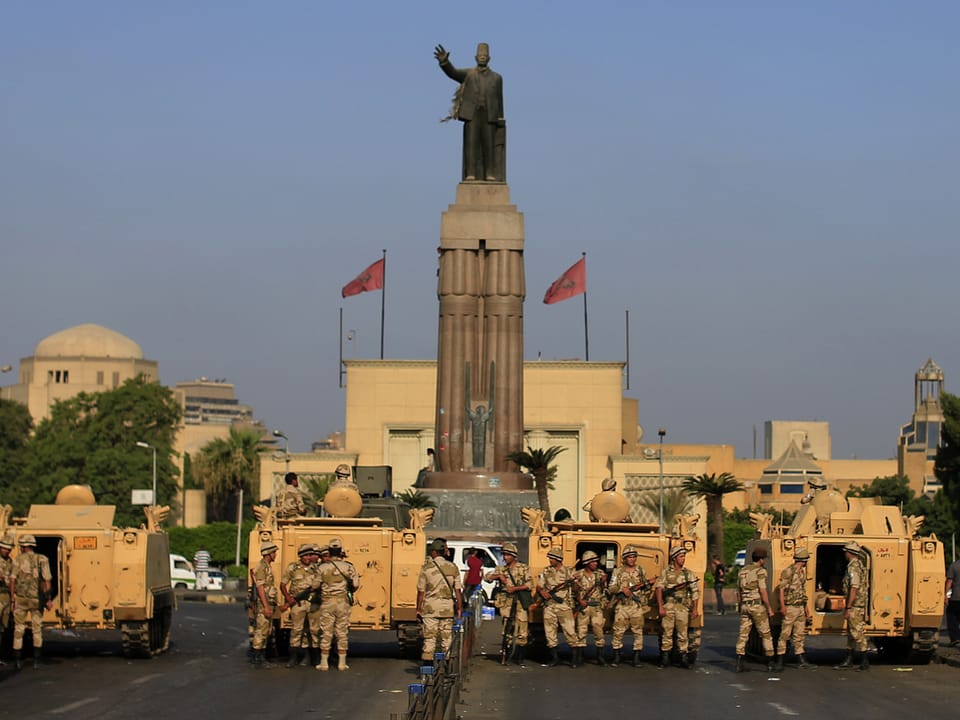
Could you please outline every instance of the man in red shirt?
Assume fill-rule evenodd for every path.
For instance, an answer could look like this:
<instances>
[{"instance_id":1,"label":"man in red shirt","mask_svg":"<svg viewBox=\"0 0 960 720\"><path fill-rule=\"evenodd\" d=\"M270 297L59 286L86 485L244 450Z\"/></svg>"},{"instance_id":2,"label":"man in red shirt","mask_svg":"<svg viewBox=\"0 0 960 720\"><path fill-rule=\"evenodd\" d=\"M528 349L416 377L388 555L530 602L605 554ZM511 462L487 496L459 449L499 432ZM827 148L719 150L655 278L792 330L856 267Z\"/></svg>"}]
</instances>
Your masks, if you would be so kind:
<instances>
[{"instance_id":1,"label":"man in red shirt","mask_svg":"<svg viewBox=\"0 0 960 720\"><path fill-rule=\"evenodd\" d=\"M470 548L467 560L468 569L465 573L464 582L464 601L466 602L482 583L482 576L483 562L480 556L480 551L475 548Z\"/></svg>"}]
</instances>

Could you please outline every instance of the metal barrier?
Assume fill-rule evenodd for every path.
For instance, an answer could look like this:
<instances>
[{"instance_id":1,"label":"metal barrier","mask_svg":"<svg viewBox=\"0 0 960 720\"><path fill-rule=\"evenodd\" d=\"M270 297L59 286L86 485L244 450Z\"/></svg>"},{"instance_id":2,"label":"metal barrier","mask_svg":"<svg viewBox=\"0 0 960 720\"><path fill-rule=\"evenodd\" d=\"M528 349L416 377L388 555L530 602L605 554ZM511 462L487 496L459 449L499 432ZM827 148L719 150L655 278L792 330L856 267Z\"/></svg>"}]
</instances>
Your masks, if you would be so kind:
<instances>
[{"instance_id":1,"label":"metal barrier","mask_svg":"<svg viewBox=\"0 0 960 720\"><path fill-rule=\"evenodd\" d=\"M460 693L469 672L469 659L472 654L476 635L481 619L481 607L478 596L474 595L460 619L454 622L452 642L448 653L435 653L433 665L421 665L419 681L408 686L408 709L402 716L402 720L453 720L457 717L456 706L459 701ZM400 720L395 712L390 720Z\"/></svg>"}]
</instances>

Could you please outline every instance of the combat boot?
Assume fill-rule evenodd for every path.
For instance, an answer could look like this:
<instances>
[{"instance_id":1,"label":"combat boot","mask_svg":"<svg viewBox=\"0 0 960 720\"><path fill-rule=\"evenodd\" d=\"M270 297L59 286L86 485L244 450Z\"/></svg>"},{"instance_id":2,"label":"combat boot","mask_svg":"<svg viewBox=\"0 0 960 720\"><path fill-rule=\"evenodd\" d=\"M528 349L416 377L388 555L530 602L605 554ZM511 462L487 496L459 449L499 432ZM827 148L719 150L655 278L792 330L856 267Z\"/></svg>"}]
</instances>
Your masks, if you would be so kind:
<instances>
[{"instance_id":1,"label":"combat boot","mask_svg":"<svg viewBox=\"0 0 960 720\"><path fill-rule=\"evenodd\" d=\"M515 650L515 655L514 655L516 664L522 667L525 666L525 655L526 645L518 645Z\"/></svg>"},{"instance_id":2,"label":"combat boot","mask_svg":"<svg viewBox=\"0 0 960 720\"><path fill-rule=\"evenodd\" d=\"M276 667L277 665L269 660L266 654L267 650L260 650L260 667L264 669L271 669Z\"/></svg>"},{"instance_id":3,"label":"combat boot","mask_svg":"<svg viewBox=\"0 0 960 720\"><path fill-rule=\"evenodd\" d=\"M558 665L560 661L558 651L556 647L550 649L550 662L547 664L551 667L554 667Z\"/></svg>"},{"instance_id":4,"label":"combat boot","mask_svg":"<svg viewBox=\"0 0 960 720\"><path fill-rule=\"evenodd\" d=\"M658 668L667 668L669 664L669 653L665 652L661 652L659 662Z\"/></svg>"},{"instance_id":5,"label":"combat boot","mask_svg":"<svg viewBox=\"0 0 960 720\"><path fill-rule=\"evenodd\" d=\"M254 669L258 669L262 666L263 658L263 651L261 650L254 649L250 659L250 663Z\"/></svg>"},{"instance_id":6,"label":"combat boot","mask_svg":"<svg viewBox=\"0 0 960 720\"><path fill-rule=\"evenodd\" d=\"M773 669L774 672L782 672L784 669L784 660L783 655L776 655L774 660Z\"/></svg>"},{"instance_id":7,"label":"combat boot","mask_svg":"<svg viewBox=\"0 0 960 720\"><path fill-rule=\"evenodd\" d=\"M641 667L640 657L641 659L641 651L637 650L633 651L632 666L635 667Z\"/></svg>"},{"instance_id":8,"label":"combat boot","mask_svg":"<svg viewBox=\"0 0 960 720\"><path fill-rule=\"evenodd\" d=\"M852 650L848 651L845 660L838 665L834 665L834 669L848 669L853 667L853 654Z\"/></svg>"},{"instance_id":9,"label":"combat boot","mask_svg":"<svg viewBox=\"0 0 960 720\"><path fill-rule=\"evenodd\" d=\"M737 673L741 673L745 671L744 662L744 655L737 655L735 671Z\"/></svg>"},{"instance_id":10,"label":"combat boot","mask_svg":"<svg viewBox=\"0 0 960 720\"><path fill-rule=\"evenodd\" d=\"M811 669L816 667L816 665L811 663L806 660L805 654L800 654L797 656L798 662L798 669Z\"/></svg>"},{"instance_id":11,"label":"combat boot","mask_svg":"<svg viewBox=\"0 0 960 720\"><path fill-rule=\"evenodd\" d=\"M308 657L306 660L306 664L310 666L316 666L319 662L320 657L319 652L316 648L310 648L308 652Z\"/></svg>"},{"instance_id":12,"label":"combat boot","mask_svg":"<svg viewBox=\"0 0 960 720\"><path fill-rule=\"evenodd\" d=\"M35 646L33 649L33 659L32 663L34 669L39 669L42 651L40 647ZM866 655L864 652L864 658Z\"/></svg>"},{"instance_id":13,"label":"combat boot","mask_svg":"<svg viewBox=\"0 0 960 720\"><path fill-rule=\"evenodd\" d=\"M302 657L302 650L298 648L290 648L289 653L289 657L285 667L292 668L296 667L299 661Z\"/></svg>"},{"instance_id":14,"label":"combat boot","mask_svg":"<svg viewBox=\"0 0 960 720\"><path fill-rule=\"evenodd\" d=\"M694 668L696 664L698 656L698 651L690 651L687 655L687 660L689 668Z\"/></svg>"},{"instance_id":15,"label":"combat boot","mask_svg":"<svg viewBox=\"0 0 960 720\"><path fill-rule=\"evenodd\" d=\"M347 664L347 660L346 653L344 652L339 655L338 662L338 671L345 671L349 669L349 665Z\"/></svg>"},{"instance_id":16,"label":"combat boot","mask_svg":"<svg viewBox=\"0 0 960 720\"><path fill-rule=\"evenodd\" d=\"M861 654L859 666L857 671L869 671L869 663L868 654L865 650Z\"/></svg>"},{"instance_id":17,"label":"combat boot","mask_svg":"<svg viewBox=\"0 0 960 720\"><path fill-rule=\"evenodd\" d=\"M582 657L583 649L579 647L575 647L572 652L571 667L575 668L582 664Z\"/></svg>"},{"instance_id":18,"label":"combat boot","mask_svg":"<svg viewBox=\"0 0 960 720\"><path fill-rule=\"evenodd\" d=\"M684 669L690 669L690 665L689 658L687 653L680 653L680 667Z\"/></svg>"},{"instance_id":19,"label":"combat boot","mask_svg":"<svg viewBox=\"0 0 960 720\"><path fill-rule=\"evenodd\" d=\"M620 650L616 648L613 651L609 665L612 667L618 667L620 662Z\"/></svg>"},{"instance_id":20,"label":"combat boot","mask_svg":"<svg viewBox=\"0 0 960 720\"><path fill-rule=\"evenodd\" d=\"M14 655L15 667L18 671L22 669L22 659L21 650L17 649L18 650L14 650Z\"/></svg>"},{"instance_id":21,"label":"combat boot","mask_svg":"<svg viewBox=\"0 0 960 720\"><path fill-rule=\"evenodd\" d=\"M316 667L316 669L325 672L329 670L329 662L328 653L323 653L320 658L320 662Z\"/></svg>"},{"instance_id":22,"label":"combat boot","mask_svg":"<svg viewBox=\"0 0 960 720\"><path fill-rule=\"evenodd\" d=\"M767 660L766 665L767 671L771 673L776 671L776 664L774 656L769 656L765 659Z\"/></svg>"},{"instance_id":23,"label":"combat boot","mask_svg":"<svg viewBox=\"0 0 960 720\"><path fill-rule=\"evenodd\" d=\"M607 666L608 664L607 660L605 656L605 650L601 647L597 647L597 657L596 661L599 666Z\"/></svg>"}]
</instances>

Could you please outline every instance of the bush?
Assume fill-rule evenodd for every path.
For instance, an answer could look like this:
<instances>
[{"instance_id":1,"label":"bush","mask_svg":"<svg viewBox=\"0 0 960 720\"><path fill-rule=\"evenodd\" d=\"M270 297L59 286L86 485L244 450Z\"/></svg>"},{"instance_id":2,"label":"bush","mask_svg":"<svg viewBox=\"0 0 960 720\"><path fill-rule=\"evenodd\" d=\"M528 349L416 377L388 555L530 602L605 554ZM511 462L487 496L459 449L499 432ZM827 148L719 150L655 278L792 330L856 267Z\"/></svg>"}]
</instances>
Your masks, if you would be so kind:
<instances>
[{"instance_id":1,"label":"bush","mask_svg":"<svg viewBox=\"0 0 960 720\"><path fill-rule=\"evenodd\" d=\"M223 521L192 528L172 527L166 529L169 536L171 553L182 555L192 560L194 553L203 545L211 555L212 564L219 566L228 566L234 564L236 557L237 524ZM247 558L249 536L256 522L253 518L243 522L241 533L241 563ZM241 572L240 577L245 576Z\"/></svg>"}]
</instances>

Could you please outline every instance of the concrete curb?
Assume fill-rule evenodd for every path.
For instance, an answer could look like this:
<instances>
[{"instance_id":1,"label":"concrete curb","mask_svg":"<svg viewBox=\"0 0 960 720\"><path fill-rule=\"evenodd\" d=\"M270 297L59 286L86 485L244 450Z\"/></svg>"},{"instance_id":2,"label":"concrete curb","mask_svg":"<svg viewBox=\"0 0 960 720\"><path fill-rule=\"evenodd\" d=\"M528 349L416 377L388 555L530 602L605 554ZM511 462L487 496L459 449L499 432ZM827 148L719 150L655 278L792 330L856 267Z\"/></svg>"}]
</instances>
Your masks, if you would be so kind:
<instances>
[{"instance_id":1,"label":"concrete curb","mask_svg":"<svg viewBox=\"0 0 960 720\"><path fill-rule=\"evenodd\" d=\"M246 592L240 592L206 591L186 590L177 590L176 594L178 601L198 602L204 602L212 604L226 604L241 603L246 601Z\"/></svg>"}]
</instances>

